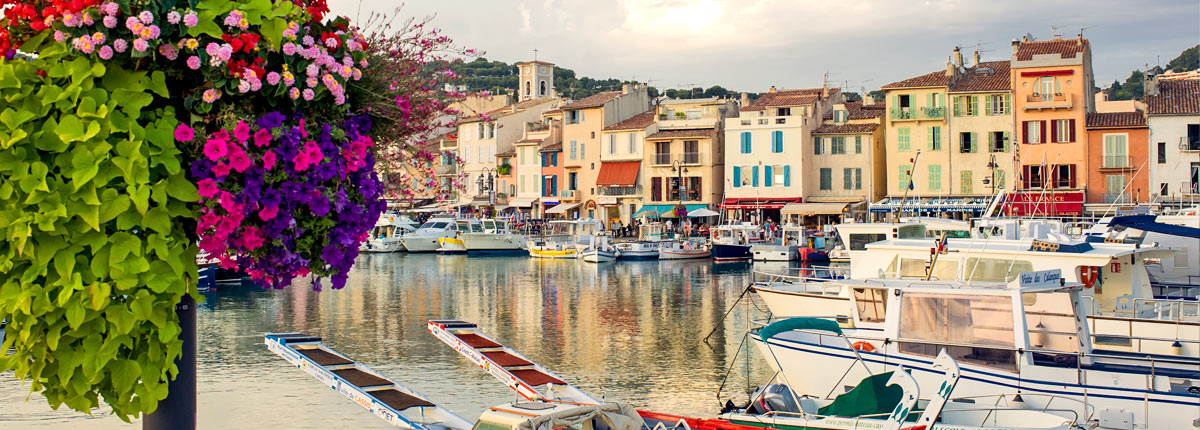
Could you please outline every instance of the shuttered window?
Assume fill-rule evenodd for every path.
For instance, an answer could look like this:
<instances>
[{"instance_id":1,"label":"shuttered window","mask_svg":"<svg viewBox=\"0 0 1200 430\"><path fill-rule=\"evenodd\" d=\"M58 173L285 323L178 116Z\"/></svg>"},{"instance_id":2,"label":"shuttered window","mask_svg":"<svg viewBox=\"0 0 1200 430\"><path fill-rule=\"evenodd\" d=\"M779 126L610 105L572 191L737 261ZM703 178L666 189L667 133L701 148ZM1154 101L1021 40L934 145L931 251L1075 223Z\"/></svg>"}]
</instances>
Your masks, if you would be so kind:
<instances>
[{"instance_id":1,"label":"shuttered window","mask_svg":"<svg viewBox=\"0 0 1200 430\"><path fill-rule=\"evenodd\" d=\"M964 170L960 172L961 193L965 195L973 194L973 172L969 170Z\"/></svg>"},{"instance_id":2,"label":"shuttered window","mask_svg":"<svg viewBox=\"0 0 1200 430\"><path fill-rule=\"evenodd\" d=\"M832 190L832 168L820 168L819 172L820 176L820 190Z\"/></svg>"},{"instance_id":3,"label":"shuttered window","mask_svg":"<svg viewBox=\"0 0 1200 430\"><path fill-rule=\"evenodd\" d=\"M936 191L941 190L941 165L933 164L928 167L929 185L929 191Z\"/></svg>"},{"instance_id":4,"label":"shuttered window","mask_svg":"<svg viewBox=\"0 0 1200 430\"><path fill-rule=\"evenodd\" d=\"M910 137L911 139L910 129L907 127L902 127L897 129L898 141L898 149L901 151L910 151Z\"/></svg>"}]
</instances>

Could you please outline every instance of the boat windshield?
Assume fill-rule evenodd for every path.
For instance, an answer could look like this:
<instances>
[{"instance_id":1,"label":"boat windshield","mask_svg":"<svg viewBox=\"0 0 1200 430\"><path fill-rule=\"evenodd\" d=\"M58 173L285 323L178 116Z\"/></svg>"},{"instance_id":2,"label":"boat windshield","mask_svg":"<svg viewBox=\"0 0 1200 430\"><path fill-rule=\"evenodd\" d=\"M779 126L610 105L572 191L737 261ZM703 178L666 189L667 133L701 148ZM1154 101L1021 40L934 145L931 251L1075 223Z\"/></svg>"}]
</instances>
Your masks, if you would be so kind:
<instances>
[{"instance_id":1,"label":"boat windshield","mask_svg":"<svg viewBox=\"0 0 1200 430\"><path fill-rule=\"evenodd\" d=\"M483 228L481 224L479 223L469 223L471 233L472 232L482 232Z\"/></svg>"},{"instance_id":2,"label":"boat windshield","mask_svg":"<svg viewBox=\"0 0 1200 430\"><path fill-rule=\"evenodd\" d=\"M497 227L495 221L491 220L483 220L482 223L482 227L486 230L493 230Z\"/></svg>"},{"instance_id":3,"label":"boat windshield","mask_svg":"<svg viewBox=\"0 0 1200 430\"><path fill-rule=\"evenodd\" d=\"M1022 299L1026 321L1029 333L1030 345L1035 348L1056 351L1075 353L1079 351L1077 322L1073 311L1074 307L1069 293L1061 292L1051 293L1022 293Z\"/></svg>"},{"instance_id":4,"label":"boat windshield","mask_svg":"<svg viewBox=\"0 0 1200 430\"><path fill-rule=\"evenodd\" d=\"M470 232L471 230L470 224L466 221L459 221L456 223L456 227L457 231L462 232Z\"/></svg>"},{"instance_id":5,"label":"boat windshield","mask_svg":"<svg viewBox=\"0 0 1200 430\"><path fill-rule=\"evenodd\" d=\"M899 228L896 235L896 239L907 239L926 238L926 228L922 225L909 225L900 227Z\"/></svg>"},{"instance_id":6,"label":"boat windshield","mask_svg":"<svg viewBox=\"0 0 1200 430\"><path fill-rule=\"evenodd\" d=\"M422 229L444 229L448 224L444 222L427 222L419 227Z\"/></svg>"},{"instance_id":7,"label":"boat windshield","mask_svg":"<svg viewBox=\"0 0 1200 430\"><path fill-rule=\"evenodd\" d=\"M956 360L1014 372L1016 365L1013 318L1013 300L1007 296L963 295L912 292L904 294L901 298L899 341L901 352L936 357L943 348Z\"/></svg>"}]
</instances>

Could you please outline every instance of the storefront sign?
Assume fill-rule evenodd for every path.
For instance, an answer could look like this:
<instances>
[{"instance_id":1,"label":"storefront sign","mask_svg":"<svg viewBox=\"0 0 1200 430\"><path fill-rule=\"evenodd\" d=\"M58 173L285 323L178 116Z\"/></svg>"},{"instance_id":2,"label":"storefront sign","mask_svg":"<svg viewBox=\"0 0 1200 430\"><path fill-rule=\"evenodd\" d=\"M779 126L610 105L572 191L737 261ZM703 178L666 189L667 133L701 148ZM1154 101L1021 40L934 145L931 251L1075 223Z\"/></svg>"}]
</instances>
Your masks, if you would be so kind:
<instances>
[{"instance_id":1,"label":"storefront sign","mask_svg":"<svg viewBox=\"0 0 1200 430\"><path fill-rule=\"evenodd\" d=\"M1077 216L1082 215L1085 197L1083 191L1057 192L1038 192L1033 191L1012 194L1008 196L1008 200L1004 205L1010 215L1017 216L1037 215L1050 216Z\"/></svg>"},{"instance_id":2,"label":"storefront sign","mask_svg":"<svg viewBox=\"0 0 1200 430\"><path fill-rule=\"evenodd\" d=\"M601 205L616 205L617 203L617 198L615 197L599 197L597 202Z\"/></svg>"}]
</instances>

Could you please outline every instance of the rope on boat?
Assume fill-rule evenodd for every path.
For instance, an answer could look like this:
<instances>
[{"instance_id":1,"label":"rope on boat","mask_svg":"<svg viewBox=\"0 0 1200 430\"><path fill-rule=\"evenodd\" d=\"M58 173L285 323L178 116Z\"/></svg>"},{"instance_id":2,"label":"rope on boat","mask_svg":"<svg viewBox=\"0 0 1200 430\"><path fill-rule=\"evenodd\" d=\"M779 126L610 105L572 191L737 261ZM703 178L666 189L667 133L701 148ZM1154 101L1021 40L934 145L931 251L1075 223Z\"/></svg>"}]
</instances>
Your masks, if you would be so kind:
<instances>
[{"instance_id":1,"label":"rope on boat","mask_svg":"<svg viewBox=\"0 0 1200 430\"><path fill-rule=\"evenodd\" d=\"M703 340L707 344L711 347L709 340L714 333L720 328L722 328L725 320L738 304L751 290L753 283L751 283L740 293L738 298L722 316L718 322Z\"/></svg>"}]
</instances>

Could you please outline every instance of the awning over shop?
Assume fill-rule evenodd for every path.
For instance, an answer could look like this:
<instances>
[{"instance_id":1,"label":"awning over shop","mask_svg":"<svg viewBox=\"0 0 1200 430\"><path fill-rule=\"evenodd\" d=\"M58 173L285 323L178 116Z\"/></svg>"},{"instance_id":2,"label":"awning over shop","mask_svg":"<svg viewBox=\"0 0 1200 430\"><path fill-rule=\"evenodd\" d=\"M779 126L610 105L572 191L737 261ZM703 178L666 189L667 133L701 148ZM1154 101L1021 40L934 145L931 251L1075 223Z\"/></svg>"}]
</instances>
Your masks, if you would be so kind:
<instances>
[{"instance_id":1,"label":"awning over shop","mask_svg":"<svg viewBox=\"0 0 1200 430\"><path fill-rule=\"evenodd\" d=\"M596 185L601 186L635 186L640 167L640 161L627 161L625 162L602 162L601 167L596 181Z\"/></svg>"},{"instance_id":2,"label":"awning over shop","mask_svg":"<svg viewBox=\"0 0 1200 430\"><path fill-rule=\"evenodd\" d=\"M781 209L786 205L790 203L799 203L803 199L798 197L795 198L726 198L721 206L724 209Z\"/></svg>"},{"instance_id":3,"label":"awning over shop","mask_svg":"<svg viewBox=\"0 0 1200 430\"><path fill-rule=\"evenodd\" d=\"M983 212L991 202L991 197L960 197L958 198L910 198L906 199L896 198L885 198L870 205L870 212L877 213L885 213L899 211L902 205L905 212L926 213L934 212L967 213Z\"/></svg>"},{"instance_id":4,"label":"awning over shop","mask_svg":"<svg viewBox=\"0 0 1200 430\"><path fill-rule=\"evenodd\" d=\"M1045 192L1020 192L1008 195L1003 206L1009 215L1016 216L1082 216L1085 198L1084 191L1047 191Z\"/></svg>"},{"instance_id":5,"label":"awning over shop","mask_svg":"<svg viewBox=\"0 0 1200 430\"><path fill-rule=\"evenodd\" d=\"M514 198L509 201L509 206L523 208L528 208L532 207L537 198Z\"/></svg>"},{"instance_id":6,"label":"awning over shop","mask_svg":"<svg viewBox=\"0 0 1200 430\"><path fill-rule=\"evenodd\" d=\"M784 206L781 210L781 215L798 215L802 216L815 215L840 215L846 207L848 203L791 203Z\"/></svg>"},{"instance_id":7,"label":"awning over shop","mask_svg":"<svg viewBox=\"0 0 1200 430\"><path fill-rule=\"evenodd\" d=\"M546 214L564 214L568 211L580 205L580 203L563 203L555 206L545 211Z\"/></svg>"},{"instance_id":8,"label":"awning over shop","mask_svg":"<svg viewBox=\"0 0 1200 430\"><path fill-rule=\"evenodd\" d=\"M676 205L650 205L655 206L662 210L659 211L659 216L665 218L677 218L674 212ZM705 208L708 206L704 204L684 204L688 213Z\"/></svg>"}]
</instances>

